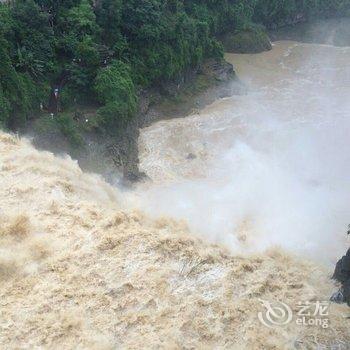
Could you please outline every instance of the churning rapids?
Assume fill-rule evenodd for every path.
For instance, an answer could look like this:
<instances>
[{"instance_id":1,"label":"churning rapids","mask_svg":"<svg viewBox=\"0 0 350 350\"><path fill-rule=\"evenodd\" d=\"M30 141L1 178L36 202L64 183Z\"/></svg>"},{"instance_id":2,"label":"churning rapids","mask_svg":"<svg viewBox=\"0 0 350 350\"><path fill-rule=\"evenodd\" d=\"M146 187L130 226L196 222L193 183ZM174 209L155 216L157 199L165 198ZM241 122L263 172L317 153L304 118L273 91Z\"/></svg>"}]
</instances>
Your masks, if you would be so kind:
<instances>
[{"instance_id":1,"label":"churning rapids","mask_svg":"<svg viewBox=\"0 0 350 350\"><path fill-rule=\"evenodd\" d=\"M13 349L37 348L54 349L318 349L337 347L346 350L350 345L349 307L332 304L327 315L329 327L298 325L294 319L284 325L270 328L259 321L258 313L264 311L263 302L283 301L296 314L299 304L328 300L335 287L330 279L332 265L347 248L345 233L350 217L349 147L350 75L350 49L290 42L277 42L272 51L257 55L226 55L249 90L247 94L218 101L201 112L185 118L160 122L143 130L139 141L141 168L154 181L141 184L131 194L114 188L97 176L84 173L71 158L58 158L49 153L35 150L29 141L0 132L0 348Z\"/></svg>"},{"instance_id":2,"label":"churning rapids","mask_svg":"<svg viewBox=\"0 0 350 350\"><path fill-rule=\"evenodd\" d=\"M347 247L345 234L350 215L350 177L350 49L324 45L315 45L292 42L276 42L272 51L257 55L227 55L226 59L234 65L239 76L250 90L247 95L228 98L215 103L203 111L188 118L160 122L144 130L141 135L140 146L141 169L159 185L144 190L142 202L150 212L162 212L169 215L188 219L192 229L214 242L224 244L234 251L265 249L275 244L299 253L307 254L319 261L334 263Z\"/></svg>"}]
</instances>

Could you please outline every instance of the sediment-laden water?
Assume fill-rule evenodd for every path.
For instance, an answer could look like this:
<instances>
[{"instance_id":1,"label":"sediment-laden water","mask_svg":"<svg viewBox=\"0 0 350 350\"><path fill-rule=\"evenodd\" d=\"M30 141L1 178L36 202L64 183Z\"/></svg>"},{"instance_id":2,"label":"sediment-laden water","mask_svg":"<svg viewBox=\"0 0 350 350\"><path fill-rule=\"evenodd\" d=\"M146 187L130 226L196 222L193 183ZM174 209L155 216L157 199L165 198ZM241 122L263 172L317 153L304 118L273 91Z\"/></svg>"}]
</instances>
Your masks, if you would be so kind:
<instances>
[{"instance_id":1,"label":"sediment-laden water","mask_svg":"<svg viewBox=\"0 0 350 350\"><path fill-rule=\"evenodd\" d=\"M153 181L142 185L133 193L126 193L110 186L97 176L82 173L75 161L55 157L51 154L35 150L27 140L0 133L0 341L1 348L92 349L309 349L350 345L349 308L343 305L331 305L324 317L318 311L312 321L322 317L327 320L327 326L297 324L298 306L327 301L335 287L329 278L331 271L329 263L345 250L344 232L349 215L348 149L349 73L349 49L283 42L274 44L274 51L255 56L228 55L239 75L249 88L247 95L220 100L198 114L187 118L161 122L143 130L140 140L141 166ZM259 320L259 313L266 316L266 305L277 301L285 303L294 317L276 321L286 325L269 327Z\"/></svg>"},{"instance_id":2,"label":"sediment-laden water","mask_svg":"<svg viewBox=\"0 0 350 350\"><path fill-rule=\"evenodd\" d=\"M292 42L275 42L272 51L256 55L226 55L226 59L234 64L238 75L248 88L248 93L243 96L234 96L218 101L199 113L186 118L159 122L143 130L139 142L141 168L155 183L141 187L142 204L152 213L161 211L165 214L188 219L192 229L215 242L224 244L234 250L259 250L275 245L325 261L332 262L347 248L345 233L350 214L350 182L348 176L350 168L349 138L350 124L350 48Z\"/></svg>"}]
</instances>

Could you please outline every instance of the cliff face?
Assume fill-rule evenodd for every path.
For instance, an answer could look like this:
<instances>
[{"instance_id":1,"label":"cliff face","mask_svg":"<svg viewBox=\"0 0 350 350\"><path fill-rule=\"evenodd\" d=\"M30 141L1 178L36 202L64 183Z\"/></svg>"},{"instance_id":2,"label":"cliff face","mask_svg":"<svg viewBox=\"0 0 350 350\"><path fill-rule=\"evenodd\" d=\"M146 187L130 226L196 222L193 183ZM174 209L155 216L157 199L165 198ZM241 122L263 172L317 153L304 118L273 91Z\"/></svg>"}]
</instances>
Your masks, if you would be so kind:
<instances>
[{"instance_id":1,"label":"cliff face","mask_svg":"<svg viewBox=\"0 0 350 350\"><path fill-rule=\"evenodd\" d=\"M337 304L330 309L331 328L301 327L292 322L285 328L268 328L259 322L257 314L263 310L259 300L281 300L295 309L298 301L327 300L332 288L327 273L320 268L276 250L253 256L232 256L222 248L204 243L190 234L185 224L168 218L152 220L141 213L126 209L127 198L96 176L84 174L72 160L56 158L51 154L37 151L26 141L0 133L0 195L1 201L0 250L0 296L1 300L0 343L11 349L26 347L70 349L83 349L144 348L146 343L148 348L205 348L276 349L291 348L298 342L298 348L311 348L316 338L318 345L350 342L348 327L341 314L346 310Z\"/></svg>"}]
</instances>

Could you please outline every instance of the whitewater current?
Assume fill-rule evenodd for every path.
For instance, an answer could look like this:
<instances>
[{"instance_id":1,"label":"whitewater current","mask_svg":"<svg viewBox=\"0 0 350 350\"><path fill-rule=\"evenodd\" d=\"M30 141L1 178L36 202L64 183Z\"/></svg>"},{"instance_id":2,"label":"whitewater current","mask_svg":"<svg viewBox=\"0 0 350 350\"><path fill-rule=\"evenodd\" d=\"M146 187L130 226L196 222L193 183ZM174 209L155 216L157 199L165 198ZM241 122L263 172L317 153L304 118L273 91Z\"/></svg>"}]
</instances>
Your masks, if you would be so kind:
<instances>
[{"instance_id":1,"label":"whitewater current","mask_svg":"<svg viewBox=\"0 0 350 350\"><path fill-rule=\"evenodd\" d=\"M326 302L336 287L330 279L331 271L330 263L346 249L345 232L348 217L347 146L347 125L349 68L348 49L290 43L276 43L272 52L254 56L228 55L227 59L235 63L237 72L249 88L248 94L218 101L203 111L186 118L160 122L142 131L140 139L141 167L153 181L140 185L132 194L112 187L96 175L84 173L74 160L34 149L29 140L0 132L0 348L11 349L310 349L350 346L349 313L348 306L331 304L327 313L328 327L299 325L294 317L285 324L269 327L258 319L267 303L284 302L296 316L299 304Z\"/></svg>"},{"instance_id":2,"label":"whitewater current","mask_svg":"<svg viewBox=\"0 0 350 350\"><path fill-rule=\"evenodd\" d=\"M247 94L219 100L202 111L194 111L191 117L162 121L142 130L139 143L140 157L140 168L152 179L152 183L140 186L141 207L151 214L162 214L189 220L191 229L213 242L222 244L234 251L260 251L275 245L333 265L349 244L345 237L350 215L350 183L348 175L350 171L350 98L350 48L287 42L275 42L271 51L256 55L227 54L225 59L233 64L240 79L248 89Z\"/></svg>"}]
</instances>

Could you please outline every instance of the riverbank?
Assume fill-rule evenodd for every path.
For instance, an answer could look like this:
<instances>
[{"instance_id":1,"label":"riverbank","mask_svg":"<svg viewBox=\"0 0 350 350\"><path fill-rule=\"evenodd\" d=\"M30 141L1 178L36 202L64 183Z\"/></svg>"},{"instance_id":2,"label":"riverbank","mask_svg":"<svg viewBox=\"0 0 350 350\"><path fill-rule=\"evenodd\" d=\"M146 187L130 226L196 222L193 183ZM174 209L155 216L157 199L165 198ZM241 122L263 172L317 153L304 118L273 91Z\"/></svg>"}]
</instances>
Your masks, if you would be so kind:
<instances>
[{"instance_id":1,"label":"riverbank","mask_svg":"<svg viewBox=\"0 0 350 350\"><path fill-rule=\"evenodd\" d=\"M80 147L71 147L65 136L57 132L53 133L47 132L38 133L33 122L26 131L32 137L34 145L38 148L52 151L56 154L66 153L78 160L79 164L84 170L102 174L110 183L121 182L129 185L144 178L144 174L140 173L138 167L138 138L140 129L160 120L186 116L205 107L218 99L237 94L244 93L244 88L235 73L232 65L225 61L206 60L199 68L187 71L180 79L160 84L156 88L140 91L139 96L139 111L135 117L115 131L113 136L89 126L94 124L93 120L97 117L94 108L81 111L77 121L81 125L78 129L85 130L81 134L83 140Z\"/></svg>"},{"instance_id":2,"label":"riverbank","mask_svg":"<svg viewBox=\"0 0 350 350\"><path fill-rule=\"evenodd\" d=\"M245 89L231 64L223 60L219 61L208 60L196 69L189 70L178 80L169 81L151 89L140 91L139 96L139 111L135 117L115 131L113 136L103 133L94 127L94 118L96 118L96 109L92 108L80 111L77 118L83 141L81 147L72 147L63 134L45 132L40 134L34 130L31 124L27 130L32 137L35 145L39 148L49 150L55 153L66 153L78 160L80 166L87 171L100 173L111 183L122 182L129 185L144 178L144 174L139 171L138 146L139 130L161 120L187 116L197 112L206 106L221 98L244 93ZM350 19L329 19L328 20L316 21L288 26L268 32L272 41L283 40L291 40L310 43L332 44L340 46L349 45L350 35L345 35L350 29Z\"/></svg>"}]
</instances>

